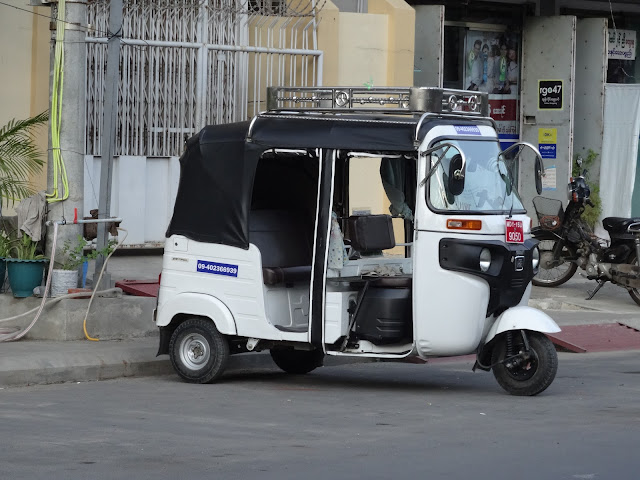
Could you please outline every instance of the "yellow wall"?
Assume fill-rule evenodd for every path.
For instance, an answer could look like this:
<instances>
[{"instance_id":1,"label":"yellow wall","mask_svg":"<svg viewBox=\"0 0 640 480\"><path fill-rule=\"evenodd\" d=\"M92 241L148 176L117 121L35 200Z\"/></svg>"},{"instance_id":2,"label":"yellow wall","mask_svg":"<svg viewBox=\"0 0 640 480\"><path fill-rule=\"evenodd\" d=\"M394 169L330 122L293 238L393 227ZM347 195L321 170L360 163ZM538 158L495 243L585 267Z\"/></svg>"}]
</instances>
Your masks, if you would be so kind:
<instances>
[{"instance_id":1,"label":"yellow wall","mask_svg":"<svg viewBox=\"0 0 640 480\"><path fill-rule=\"evenodd\" d=\"M340 50L339 55L337 84L343 86L361 86L372 81L374 86L386 86L389 55L387 49L388 17L384 15L349 13L341 13L339 27Z\"/></svg>"},{"instance_id":2,"label":"yellow wall","mask_svg":"<svg viewBox=\"0 0 640 480\"><path fill-rule=\"evenodd\" d=\"M388 53L386 86L411 86L413 82L415 34L415 10L402 0L368 0L369 14L385 14L388 19L387 44L386 48Z\"/></svg>"},{"instance_id":3,"label":"yellow wall","mask_svg":"<svg viewBox=\"0 0 640 480\"><path fill-rule=\"evenodd\" d=\"M0 92L0 125L2 126L12 119L25 119L49 109L49 43L50 39L48 15L50 15L50 7L29 7L26 0L7 0L11 5L43 15L44 17L5 6L0 6L0 83L1 87ZM43 154L43 159L46 160L47 140L47 130L43 128L37 133L37 142ZM44 169L41 174L31 179L36 189L44 189L46 185L46 173ZM11 215L12 210L3 210L3 214Z\"/></svg>"},{"instance_id":4,"label":"yellow wall","mask_svg":"<svg viewBox=\"0 0 640 480\"><path fill-rule=\"evenodd\" d=\"M318 48L324 52L323 67L323 85L359 86L373 79L374 86L411 86L413 82L415 25L415 10L403 0L368 0L369 9L368 13L356 13L342 12L328 0L319 14L318 39Z\"/></svg>"}]
</instances>

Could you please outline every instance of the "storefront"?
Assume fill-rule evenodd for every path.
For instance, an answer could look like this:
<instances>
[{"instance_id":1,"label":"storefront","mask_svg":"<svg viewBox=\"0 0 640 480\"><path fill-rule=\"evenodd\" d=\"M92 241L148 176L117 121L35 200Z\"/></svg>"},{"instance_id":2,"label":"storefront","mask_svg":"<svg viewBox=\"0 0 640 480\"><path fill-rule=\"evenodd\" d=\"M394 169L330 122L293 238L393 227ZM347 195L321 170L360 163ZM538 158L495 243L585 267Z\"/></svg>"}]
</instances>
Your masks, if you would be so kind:
<instances>
[{"instance_id":1,"label":"storefront","mask_svg":"<svg viewBox=\"0 0 640 480\"><path fill-rule=\"evenodd\" d=\"M566 186L576 158L594 152L598 156L591 168L592 181L603 183L604 215L640 215L640 156L638 142L640 125L629 107L638 104L634 84L640 84L640 62L636 61L635 49L640 23L640 4L612 2L605 10L599 2L568 0L540 0L528 3L515 0L499 2L469 1L463 3L444 0L437 5L432 1L413 5L416 10L416 65L414 79L416 85L439 85L451 88L478 90L489 93L492 117L497 123L501 144L505 147L517 141L526 141L538 146L544 159L547 172L544 195L566 201ZM535 194L525 168L521 168L519 185L527 207ZM604 119L607 112L622 109L628 113L624 125ZM631 84L613 95L614 84ZM617 187L624 184L624 195Z\"/></svg>"}]
</instances>

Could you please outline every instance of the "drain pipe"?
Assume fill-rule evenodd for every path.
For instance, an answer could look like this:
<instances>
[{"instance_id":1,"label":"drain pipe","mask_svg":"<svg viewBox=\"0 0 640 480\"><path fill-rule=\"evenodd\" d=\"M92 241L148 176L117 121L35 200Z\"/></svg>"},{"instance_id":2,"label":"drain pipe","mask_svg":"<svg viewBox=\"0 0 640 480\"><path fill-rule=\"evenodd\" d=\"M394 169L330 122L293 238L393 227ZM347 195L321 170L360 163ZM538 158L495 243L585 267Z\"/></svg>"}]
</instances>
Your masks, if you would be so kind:
<instances>
[{"instance_id":1,"label":"drain pipe","mask_svg":"<svg viewBox=\"0 0 640 480\"><path fill-rule=\"evenodd\" d=\"M16 341L22 338L28 333L38 320L44 308L49 293L58 235L58 229L60 225L97 223L116 222L123 222L122 218L95 219L77 220L77 207L74 211L74 219L71 224L64 219L59 221L47 221L45 225L54 227L53 240L49 268L43 297L40 306L22 314L4 319L0 319L0 323L13 320L31 313L37 309L36 316L28 326L21 331L16 327L4 328L0 330L0 342ZM121 241L115 246L113 251L106 258L98 279L98 282L94 282L94 287L98 285L109 259L126 238L128 232L119 226L118 229L126 233ZM93 299L98 291L94 289L91 296L83 324L83 330L87 339L93 341L100 341L96 338L90 337L86 328L86 323ZM50 303L59 301L65 298L76 298L87 295L83 293L66 295L53 299ZM116 289L107 289L99 292L102 294L116 291Z\"/></svg>"}]
</instances>

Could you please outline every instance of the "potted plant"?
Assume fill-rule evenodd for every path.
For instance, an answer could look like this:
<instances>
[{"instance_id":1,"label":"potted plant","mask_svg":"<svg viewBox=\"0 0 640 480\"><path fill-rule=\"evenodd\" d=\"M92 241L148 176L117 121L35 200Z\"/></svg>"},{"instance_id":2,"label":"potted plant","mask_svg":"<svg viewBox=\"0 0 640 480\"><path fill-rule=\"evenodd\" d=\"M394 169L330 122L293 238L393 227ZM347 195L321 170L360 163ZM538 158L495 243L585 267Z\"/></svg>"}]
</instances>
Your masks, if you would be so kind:
<instances>
[{"instance_id":1,"label":"potted plant","mask_svg":"<svg viewBox=\"0 0 640 480\"><path fill-rule=\"evenodd\" d=\"M29 196L34 192L28 178L40 171L44 163L34 135L37 128L47 123L49 116L47 111L33 117L22 120L12 120L0 128L0 217L3 205L12 205L18 200ZM41 255L36 255L37 243L32 241L29 237L18 240L14 232L5 232L0 239L0 254L5 260L0 262L0 288L4 279L3 270L6 266L10 273L14 271L13 277L20 294L16 295L16 290L12 287L15 296L30 296L33 291L20 286L23 275L15 272L23 269L16 265L25 263L24 270L31 273L26 275L33 279L39 275L38 285L41 280L44 266L44 260Z\"/></svg>"},{"instance_id":2,"label":"potted plant","mask_svg":"<svg viewBox=\"0 0 640 480\"><path fill-rule=\"evenodd\" d=\"M51 286L51 296L59 296L67 294L69 289L77 287L78 283L78 272L80 267L101 255L108 256L117 242L114 240L110 240L107 246L100 250L92 250L85 254L85 249L90 247L90 242L87 242L81 235L77 235L77 241L73 243L67 240L63 246L62 251L63 262L56 262L56 268L52 269Z\"/></svg>"},{"instance_id":3,"label":"potted plant","mask_svg":"<svg viewBox=\"0 0 640 480\"><path fill-rule=\"evenodd\" d=\"M32 240L30 236L25 233L23 233L21 238L14 242L10 249L11 257L6 258L9 283L14 296L20 298L31 296L35 287L41 285L46 260L43 255L39 253L38 246L38 242Z\"/></svg>"}]
</instances>

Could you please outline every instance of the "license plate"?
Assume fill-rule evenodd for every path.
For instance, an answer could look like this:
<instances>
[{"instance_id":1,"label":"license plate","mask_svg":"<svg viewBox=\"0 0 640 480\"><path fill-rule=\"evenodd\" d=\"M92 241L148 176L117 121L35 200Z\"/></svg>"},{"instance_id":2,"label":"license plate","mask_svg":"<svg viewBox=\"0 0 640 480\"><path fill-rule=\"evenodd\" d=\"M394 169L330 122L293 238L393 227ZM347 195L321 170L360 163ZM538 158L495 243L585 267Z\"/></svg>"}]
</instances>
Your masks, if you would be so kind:
<instances>
[{"instance_id":1,"label":"license plate","mask_svg":"<svg viewBox=\"0 0 640 480\"><path fill-rule=\"evenodd\" d=\"M506 243L516 243L520 244L524 243L523 225L522 221L506 219Z\"/></svg>"}]
</instances>

